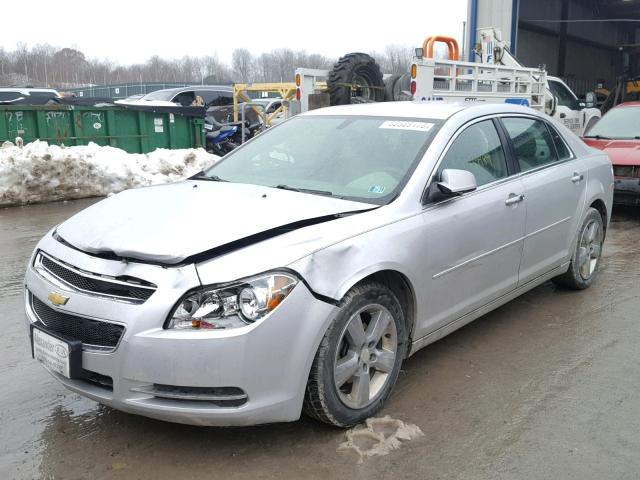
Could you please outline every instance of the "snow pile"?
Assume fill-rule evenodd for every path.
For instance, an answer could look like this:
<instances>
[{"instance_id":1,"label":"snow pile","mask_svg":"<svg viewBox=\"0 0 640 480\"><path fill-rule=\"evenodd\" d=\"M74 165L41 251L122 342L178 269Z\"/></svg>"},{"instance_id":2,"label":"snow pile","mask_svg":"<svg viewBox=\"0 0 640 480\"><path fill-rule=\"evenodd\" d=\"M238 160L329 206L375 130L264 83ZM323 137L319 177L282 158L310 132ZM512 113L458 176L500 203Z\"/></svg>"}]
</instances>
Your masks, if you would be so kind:
<instances>
[{"instance_id":1,"label":"snow pile","mask_svg":"<svg viewBox=\"0 0 640 480\"><path fill-rule=\"evenodd\" d=\"M210 166L220 158L201 149L187 149L177 150L159 149L147 154L131 154L117 148L90 143L86 146L62 147L38 140L23 146L19 137L14 144L6 141L0 148L0 207L101 196L132 188L178 181Z\"/></svg>"}]
</instances>

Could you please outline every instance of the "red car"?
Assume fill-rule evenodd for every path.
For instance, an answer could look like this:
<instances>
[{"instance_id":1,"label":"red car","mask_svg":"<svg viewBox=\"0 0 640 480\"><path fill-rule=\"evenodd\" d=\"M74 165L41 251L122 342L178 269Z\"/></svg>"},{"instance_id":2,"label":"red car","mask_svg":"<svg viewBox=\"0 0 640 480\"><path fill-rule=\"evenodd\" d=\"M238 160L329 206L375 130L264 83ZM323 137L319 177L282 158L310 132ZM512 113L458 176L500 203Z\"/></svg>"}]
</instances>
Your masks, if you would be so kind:
<instances>
[{"instance_id":1,"label":"red car","mask_svg":"<svg viewBox=\"0 0 640 480\"><path fill-rule=\"evenodd\" d=\"M619 105L609 111L583 136L583 140L590 146L605 151L611 160L613 165L615 183L614 198L614 203L632 205L640 205L640 102L628 102Z\"/></svg>"}]
</instances>

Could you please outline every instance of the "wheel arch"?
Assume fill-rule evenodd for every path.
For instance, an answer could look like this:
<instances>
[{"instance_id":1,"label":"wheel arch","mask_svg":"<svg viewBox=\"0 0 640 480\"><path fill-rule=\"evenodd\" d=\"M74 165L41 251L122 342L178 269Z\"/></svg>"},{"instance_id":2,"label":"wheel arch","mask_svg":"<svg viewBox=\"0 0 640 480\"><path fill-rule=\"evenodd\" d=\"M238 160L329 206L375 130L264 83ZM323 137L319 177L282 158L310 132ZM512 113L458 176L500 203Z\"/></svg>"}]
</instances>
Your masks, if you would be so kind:
<instances>
[{"instance_id":1,"label":"wheel arch","mask_svg":"<svg viewBox=\"0 0 640 480\"><path fill-rule=\"evenodd\" d=\"M603 223L603 230L604 230L603 234L605 237L608 229L608 223L609 213L606 206L605 202L599 198L595 198L591 203L588 208L595 208L600 213Z\"/></svg>"},{"instance_id":2,"label":"wheel arch","mask_svg":"<svg viewBox=\"0 0 640 480\"><path fill-rule=\"evenodd\" d=\"M369 282L378 282L390 289L400 303L403 312L405 327L407 334L406 348L404 354L405 359L408 355L416 322L416 313L417 309L415 291L411 282L406 275L397 270L391 269L382 269L369 274L356 282L347 289L347 291L356 286Z\"/></svg>"}]
</instances>

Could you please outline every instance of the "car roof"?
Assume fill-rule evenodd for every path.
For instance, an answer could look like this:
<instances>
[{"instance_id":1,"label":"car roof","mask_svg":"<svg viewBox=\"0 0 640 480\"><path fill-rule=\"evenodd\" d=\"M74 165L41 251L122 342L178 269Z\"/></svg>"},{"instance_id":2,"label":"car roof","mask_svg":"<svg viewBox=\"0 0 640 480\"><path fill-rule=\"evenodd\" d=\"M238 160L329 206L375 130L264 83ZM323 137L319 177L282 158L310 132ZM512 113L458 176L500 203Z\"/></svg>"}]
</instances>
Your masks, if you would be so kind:
<instances>
[{"instance_id":1,"label":"car roof","mask_svg":"<svg viewBox=\"0 0 640 480\"><path fill-rule=\"evenodd\" d=\"M148 93L167 92L180 93L184 91L195 90L195 89L202 90L214 90L218 91L233 92L233 87L226 85L195 85L191 86L171 88L158 90Z\"/></svg>"},{"instance_id":2,"label":"car roof","mask_svg":"<svg viewBox=\"0 0 640 480\"><path fill-rule=\"evenodd\" d=\"M303 115L351 115L393 117L419 118L444 120L461 111L467 111L478 116L499 113L524 113L538 115L540 114L531 108L510 104L499 104L479 102L454 103L406 101L398 101L337 106L324 108L307 112Z\"/></svg>"},{"instance_id":3,"label":"car roof","mask_svg":"<svg viewBox=\"0 0 640 480\"><path fill-rule=\"evenodd\" d=\"M59 93L54 89L44 88L10 87L0 87L0 92L17 92L29 94L27 93L31 92L42 92Z\"/></svg>"}]
</instances>

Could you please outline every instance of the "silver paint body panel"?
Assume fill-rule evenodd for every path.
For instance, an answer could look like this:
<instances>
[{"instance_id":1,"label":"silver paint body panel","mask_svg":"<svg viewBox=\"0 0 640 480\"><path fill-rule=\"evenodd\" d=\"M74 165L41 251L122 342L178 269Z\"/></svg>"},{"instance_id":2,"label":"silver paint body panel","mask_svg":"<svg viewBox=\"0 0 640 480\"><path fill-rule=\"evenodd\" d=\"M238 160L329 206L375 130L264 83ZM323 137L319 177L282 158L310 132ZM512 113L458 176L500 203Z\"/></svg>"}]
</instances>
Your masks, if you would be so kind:
<instances>
[{"instance_id":1,"label":"silver paint body panel","mask_svg":"<svg viewBox=\"0 0 640 480\"><path fill-rule=\"evenodd\" d=\"M56 308L80 315L126 323L125 337L111 354L83 352L83 367L113 378L113 392L107 393L85 383L60 379L69 388L98 401L126 411L176 422L213 425L242 425L298 419L309 369L322 336L338 311L336 305L350 288L367 276L387 269L406 277L413 293L412 353L549 278L566 271L587 206L600 200L610 216L613 191L612 167L607 156L584 145L575 135L553 120L528 109L510 105L441 105L400 102L327 108L304 115L371 115L414 118L440 118L445 120L404 189L394 201L382 207L306 194L245 185L189 181L165 187L153 187L120 194L91 207L58 227L58 233L78 249L68 247L47 234L36 247L77 268L112 276L129 275L158 285L157 291L143 304L127 304L72 291L62 292L71 298L67 305ZM523 115L544 119L560 131L576 158L486 185L475 191L434 204L423 204L423 195L442 156L455 136L476 119L504 115ZM221 284L283 267L296 272L302 280L277 310L258 324L226 331L194 332L163 330L163 323L183 294L201 285ZM233 409L157 400L135 390L151 383L215 387L234 386L247 391L248 403ZM93 253L105 250L154 262L174 263L198 253L274 227L314 217L363 210L367 211L298 229L229 251L194 265L167 266L99 258ZM42 301L56 288L29 266L25 286ZM520 203L504 204L511 195L525 195ZM570 180L576 170L584 176L577 184Z\"/></svg>"}]
</instances>

